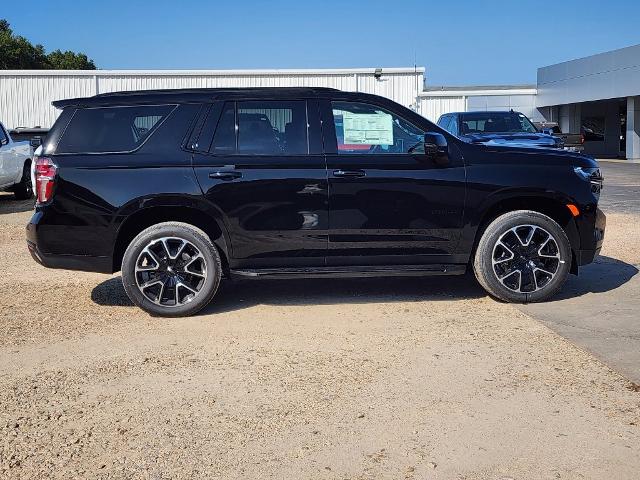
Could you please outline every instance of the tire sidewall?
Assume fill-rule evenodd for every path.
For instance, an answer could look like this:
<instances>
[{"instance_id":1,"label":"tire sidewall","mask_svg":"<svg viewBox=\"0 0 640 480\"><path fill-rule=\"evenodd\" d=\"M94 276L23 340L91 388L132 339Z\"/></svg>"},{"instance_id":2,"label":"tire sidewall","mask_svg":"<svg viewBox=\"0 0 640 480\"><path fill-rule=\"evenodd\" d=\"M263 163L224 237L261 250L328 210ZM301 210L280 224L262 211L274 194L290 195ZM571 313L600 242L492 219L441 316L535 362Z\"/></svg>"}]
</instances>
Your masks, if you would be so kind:
<instances>
[{"instance_id":1,"label":"tire sidewall","mask_svg":"<svg viewBox=\"0 0 640 480\"><path fill-rule=\"evenodd\" d=\"M218 288L221 277L221 262L220 257L215 247L205 233L193 226L176 222L166 222L149 227L136 236L126 250L121 266L122 281L126 292L133 303L153 316L170 317L179 317L193 315L210 303ZM207 270L207 277L202 288L196 297L187 304L175 307L169 307L158 305L149 300L138 288L135 276L135 267L138 257L142 251L149 243L163 237L178 237L187 240L195 245L203 255Z\"/></svg>"},{"instance_id":2,"label":"tire sidewall","mask_svg":"<svg viewBox=\"0 0 640 480\"><path fill-rule=\"evenodd\" d=\"M518 211L508 213L497 218L486 228L479 243L474 264L474 270L478 279L483 287L492 295L507 302L528 303L546 300L559 291L566 280L571 267L572 255L570 244L565 232L559 224L549 217L538 212L530 211ZM494 246L500 237L510 229L520 225L533 225L544 229L553 236L558 246L560 257L559 267L553 279L539 291L528 293L521 293L510 290L499 281L494 271L492 260Z\"/></svg>"}]
</instances>

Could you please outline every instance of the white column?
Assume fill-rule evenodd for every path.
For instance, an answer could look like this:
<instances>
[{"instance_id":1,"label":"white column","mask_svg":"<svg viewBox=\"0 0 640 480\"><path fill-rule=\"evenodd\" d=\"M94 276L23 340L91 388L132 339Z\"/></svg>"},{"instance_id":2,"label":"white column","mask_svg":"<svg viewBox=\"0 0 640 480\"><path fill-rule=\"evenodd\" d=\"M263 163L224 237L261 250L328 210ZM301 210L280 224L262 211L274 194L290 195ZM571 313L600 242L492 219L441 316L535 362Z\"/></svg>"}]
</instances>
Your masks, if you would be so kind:
<instances>
[{"instance_id":1,"label":"white column","mask_svg":"<svg viewBox=\"0 0 640 480\"><path fill-rule=\"evenodd\" d=\"M626 135L626 158L629 160L640 160L640 96L634 97L627 97Z\"/></svg>"}]
</instances>

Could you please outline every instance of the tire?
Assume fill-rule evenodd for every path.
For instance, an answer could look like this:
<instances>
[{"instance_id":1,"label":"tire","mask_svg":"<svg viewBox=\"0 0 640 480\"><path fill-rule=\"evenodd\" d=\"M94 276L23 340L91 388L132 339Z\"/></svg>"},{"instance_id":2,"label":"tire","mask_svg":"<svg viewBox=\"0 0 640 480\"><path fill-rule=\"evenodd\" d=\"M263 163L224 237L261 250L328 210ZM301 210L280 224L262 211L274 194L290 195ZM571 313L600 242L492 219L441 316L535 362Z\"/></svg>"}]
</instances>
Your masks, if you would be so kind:
<instances>
[{"instance_id":1,"label":"tire","mask_svg":"<svg viewBox=\"0 0 640 480\"><path fill-rule=\"evenodd\" d=\"M529 303L545 301L553 296L562 288L571 268L572 254L570 243L563 229L551 218L538 212L526 210L518 210L501 215L492 221L484 231L476 249L473 266L476 277L481 286L491 295L503 301L513 303Z\"/></svg>"},{"instance_id":2,"label":"tire","mask_svg":"<svg viewBox=\"0 0 640 480\"><path fill-rule=\"evenodd\" d=\"M122 280L126 293L133 303L153 316L170 317L180 317L193 315L209 304L219 288L222 271L220 255L208 236L201 230L189 224L177 222L167 222L154 225L144 230L134 238L125 251L122 263Z\"/></svg>"},{"instance_id":3,"label":"tire","mask_svg":"<svg viewBox=\"0 0 640 480\"><path fill-rule=\"evenodd\" d=\"M20 183L14 185L13 189L14 195L17 200L25 200L33 198L34 194L33 188L31 180L31 162L27 161L24 165L21 179Z\"/></svg>"}]
</instances>

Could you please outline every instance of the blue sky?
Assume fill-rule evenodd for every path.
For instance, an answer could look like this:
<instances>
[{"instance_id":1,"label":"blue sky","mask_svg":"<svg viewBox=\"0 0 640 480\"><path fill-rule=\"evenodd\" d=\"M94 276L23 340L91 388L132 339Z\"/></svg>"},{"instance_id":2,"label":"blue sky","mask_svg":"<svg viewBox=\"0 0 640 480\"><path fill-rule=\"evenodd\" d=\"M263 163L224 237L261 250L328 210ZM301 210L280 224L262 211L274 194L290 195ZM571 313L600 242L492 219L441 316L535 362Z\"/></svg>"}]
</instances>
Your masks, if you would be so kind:
<instances>
[{"instance_id":1,"label":"blue sky","mask_svg":"<svg viewBox=\"0 0 640 480\"><path fill-rule=\"evenodd\" d=\"M3 0L6 4L0 15L10 22L14 31L51 50L59 48L86 52L101 69L224 69L247 68L322 68L411 66L415 61L427 69L426 77L428 85L506 84L535 83L537 67L613 49L640 43L640 0L579 1L504 1L430 0L308 1L275 0L262 2L237 0L232 2L157 0L153 1L35 0L16 2Z\"/></svg>"}]
</instances>

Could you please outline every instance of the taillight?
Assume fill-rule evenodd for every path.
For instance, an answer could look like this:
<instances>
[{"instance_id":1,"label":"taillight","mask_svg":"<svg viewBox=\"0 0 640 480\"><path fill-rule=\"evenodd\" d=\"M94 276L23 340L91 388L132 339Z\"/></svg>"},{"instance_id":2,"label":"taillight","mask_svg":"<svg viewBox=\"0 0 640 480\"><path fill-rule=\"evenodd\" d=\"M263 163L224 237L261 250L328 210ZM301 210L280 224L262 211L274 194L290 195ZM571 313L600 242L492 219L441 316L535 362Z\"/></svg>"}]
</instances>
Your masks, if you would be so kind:
<instances>
[{"instance_id":1,"label":"taillight","mask_svg":"<svg viewBox=\"0 0 640 480\"><path fill-rule=\"evenodd\" d=\"M34 174L35 180L35 187L38 203L43 203L48 202L52 198L56 175L57 167L50 158L44 157L36 157L35 162Z\"/></svg>"}]
</instances>

